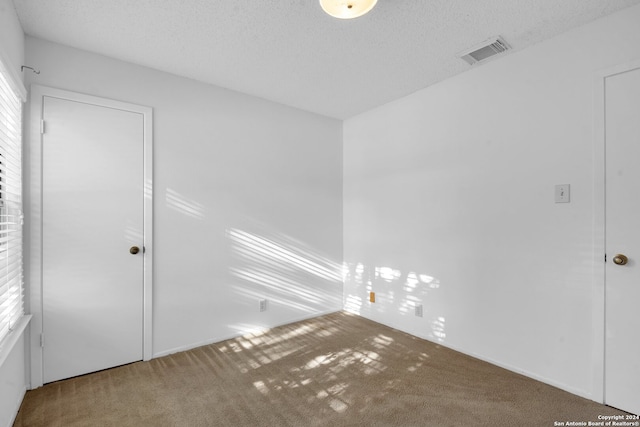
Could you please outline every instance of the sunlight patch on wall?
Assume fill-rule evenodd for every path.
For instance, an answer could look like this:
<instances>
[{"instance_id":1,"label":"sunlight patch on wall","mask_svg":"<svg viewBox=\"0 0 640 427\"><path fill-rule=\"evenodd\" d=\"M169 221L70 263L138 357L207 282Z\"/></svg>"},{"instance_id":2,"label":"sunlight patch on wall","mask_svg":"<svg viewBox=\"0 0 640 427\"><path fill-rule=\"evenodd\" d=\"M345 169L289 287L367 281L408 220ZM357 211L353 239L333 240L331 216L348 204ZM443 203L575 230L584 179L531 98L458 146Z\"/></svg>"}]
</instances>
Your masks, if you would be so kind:
<instances>
[{"instance_id":1,"label":"sunlight patch on wall","mask_svg":"<svg viewBox=\"0 0 640 427\"><path fill-rule=\"evenodd\" d=\"M193 200L187 198L176 191L167 187L165 200L168 207L186 216L196 219L203 219L205 216L205 210L203 205Z\"/></svg>"},{"instance_id":2,"label":"sunlight patch on wall","mask_svg":"<svg viewBox=\"0 0 640 427\"><path fill-rule=\"evenodd\" d=\"M420 280L425 283L428 284L431 289L436 289L440 287L440 281L434 277L422 274L420 275L419 276Z\"/></svg>"},{"instance_id":3,"label":"sunlight patch on wall","mask_svg":"<svg viewBox=\"0 0 640 427\"><path fill-rule=\"evenodd\" d=\"M226 233L230 244L230 249L233 260L229 268L230 274L238 280L232 286L237 295L243 296L245 301L254 301L267 298L272 309L285 308L307 313L334 308L341 308L342 290L342 265L318 254L303 246L301 242L296 241L282 234L265 231L263 235L234 228L229 228Z\"/></svg>"},{"instance_id":4,"label":"sunlight patch on wall","mask_svg":"<svg viewBox=\"0 0 640 427\"><path fill-rule=\"evenodd\" d=\"M359 296L353 295L348 295L345 299L344 307L345 311L347 311L356 314L360 315L363 302L363 298Z\"/></svg>"},{"instance_id":5,"label":"sunlight patch on wall","mask_svg":"<svg viewBox=\"0 0 640 427\"><path fill-rule=\"evenodd\" d=\"M407 277L405 290L409 291L415 289L416 287L420 282L415 272L410 272Z\"/></svg>"},{"instance_id":6,"label":"sunlight patch on wall","mask_svg":"<svg viewBox=\"0 0 640 427\"><path fill-rule=\"evenodd\" d=\"M253 283L262 285L270 290L284 292L304 299L306 302L317 303L321 302L321 299L317 292L313 292L313 290L299 287L297 282L284 277L279 277L270 271L249 271L231 268L231 273L237 277Z\"/></svg>"},{"instance_id":7,"label":"sunlight patch on wall","mask_svg":"<svg viewBox=\"0 0 640 427\"><path fill-rule=\"evenodd\" d=\"M434 276L414 270L401 270L388 265L378 266L368 266L360 262L349 263L345 262L343 266L343 272L345 288L343 302L345 311L370 317L374 320L378 317L391 323L400 322L405 325L409 322L413 323L419 336L427 336L443 343L446 337L444 318L440 309L440 299L438 289L442 288L440 280ZM375 303L366 304L370 292L375 292L376 298ZM391 316L398 315L394 320Z\"/></svg>"},{"instance_id":8,"label":"sunlight patch on wall","mask_svg":"<svg viewBox=\"0 0 640 427\"><path fill-rule=\"evenodd\" d=\"M342 281L344 282L347 278L349 274L349 267L348 263L344 262L342 265Z\"/></svg>"},{"instance_id":9,"label":"sunlight patch on wall","mask_svg":"<svg viewBox=\"0 0 640 427\"><path fill-rule=\"evenodd\" d=\"M398 270L393 269L389 267L375 267L375 276L380 278L388 282L390 282L399 279L402 273Z\"/></svg>"},{"instance_id":10,"label":"sunlight patch on wall","mask_svg":"<svg viewBox=\"0 0 640 427\"><path fill-rule=\"evenodd\" d=\"M433 334L437 339L439 342L443 342L446 337L445 328L445 318L441 316L436 319L432 321L432 328Z\"/></svg>"},{"instance_id":11,"label":"sunlight patch on wall","mask_svg":"<svg viewBox=\"0 0 640 427\"><path fill-rule=\"evenodd\" d=\"M258 259L266 257L272 263L277 262L280 266L301 270L327 280L337 281L341 280L341 267L336 263L326 260L319 262L299 254L295 251L260 236L237 229L230 229L228 232L230 239L237 244L236 250L246 256L253 256Z\"/></svg>"}]
</instances>

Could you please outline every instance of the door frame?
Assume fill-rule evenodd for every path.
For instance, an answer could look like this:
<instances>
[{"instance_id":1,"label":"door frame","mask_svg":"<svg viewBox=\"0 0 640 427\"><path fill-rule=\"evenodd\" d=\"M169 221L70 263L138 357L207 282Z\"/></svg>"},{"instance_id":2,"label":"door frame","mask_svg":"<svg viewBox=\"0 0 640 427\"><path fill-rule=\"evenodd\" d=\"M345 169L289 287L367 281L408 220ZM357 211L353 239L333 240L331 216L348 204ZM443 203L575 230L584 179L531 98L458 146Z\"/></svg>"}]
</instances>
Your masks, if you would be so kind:
<instances>
[{"instance_id":1,"label":"door frame","mask_svg":"<svg viewBox=\"0 0 640 427\"><path fill-rule=\"evenodd\" d=\"M43 329L42 267L43 255L42 210L43 200L43 167L41 126L43 115L44 96L137 113L143 115L143 174L144 178L143 227L143 243L144 247L143 264L143 361L153 358L152 339L153 250L153 111L151 107L144 106L38 85L31 85L29 117L25 120L29 124L25 128L24 166L25 214L24 241L28 242L25 252L25 266L24 271L28 292L25 304L33 316L30 329L29 347L30 359L30 389L36 388L43 385L43 349L41 345L41 336Z\"/></svg>"},{"instance_id":2,"label":"door frame","mask_svg":"<svg viewBox=\"0 0 640 427\"><path fill-rule=\"evenodd\" d=\"M593 400L606 404L605 387L606 318L605 307L605 299L606 283L604 258L606 251L606 208L605 204L606 174L605 166L606 132L605 114L606 88L605 83L607 78L640 68L640 59L613 66L596 72L594 82L594 133L593 156L593 170L594 174L593 189L593 264L592 303L592 365L593 371L592 382Z\"/></svg>"}]
</instances>

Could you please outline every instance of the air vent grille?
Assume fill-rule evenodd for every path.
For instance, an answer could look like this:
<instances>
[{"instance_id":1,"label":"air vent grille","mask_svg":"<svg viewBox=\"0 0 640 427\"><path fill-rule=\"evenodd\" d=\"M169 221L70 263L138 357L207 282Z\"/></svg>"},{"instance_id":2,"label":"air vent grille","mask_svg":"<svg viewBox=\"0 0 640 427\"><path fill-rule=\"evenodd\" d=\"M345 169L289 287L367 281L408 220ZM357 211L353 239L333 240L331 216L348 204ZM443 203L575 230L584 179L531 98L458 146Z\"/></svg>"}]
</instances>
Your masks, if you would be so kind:
<instances>
[{"instance_id":1,"label":"air vent grille","mask_svg":"<svg viewBox=\"0 0 640 427\"><path fill-rule=\"evenodd\" d=\"M498 36L483 42L482 44L471 49L463 52L457 55L471 65L485 60L496 55L504 52L510 49L509 45L502 38Z\"/></svg>"}]
</instances>

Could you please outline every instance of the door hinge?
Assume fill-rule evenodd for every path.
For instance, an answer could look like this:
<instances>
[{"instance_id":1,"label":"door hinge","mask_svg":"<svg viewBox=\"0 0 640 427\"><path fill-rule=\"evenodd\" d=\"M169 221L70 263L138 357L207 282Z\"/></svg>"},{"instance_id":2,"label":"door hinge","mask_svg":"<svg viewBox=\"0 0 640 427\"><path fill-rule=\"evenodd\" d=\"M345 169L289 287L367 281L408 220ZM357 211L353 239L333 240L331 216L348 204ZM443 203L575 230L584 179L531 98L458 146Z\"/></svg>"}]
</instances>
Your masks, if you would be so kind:
<instances>
[{"instance_id":1,"label":"door hinge","mask_svg":"<svg viewBox=\"0 0 640 427\"><path fill-rule=\"evenodd\" d=\"M40 334L40 346L43 347L44 347L44 334Z\"/></svg>"},{"instance_id":2,"label":"door hinge","mask_svg":"<svg viewBox=\"0 0 640 427\"><path fill-rule=\"evenodd\" d=\"M40 122L40 133L43 134L45 133L45 121L42 119Z\"/></svg>"}]
</instances>

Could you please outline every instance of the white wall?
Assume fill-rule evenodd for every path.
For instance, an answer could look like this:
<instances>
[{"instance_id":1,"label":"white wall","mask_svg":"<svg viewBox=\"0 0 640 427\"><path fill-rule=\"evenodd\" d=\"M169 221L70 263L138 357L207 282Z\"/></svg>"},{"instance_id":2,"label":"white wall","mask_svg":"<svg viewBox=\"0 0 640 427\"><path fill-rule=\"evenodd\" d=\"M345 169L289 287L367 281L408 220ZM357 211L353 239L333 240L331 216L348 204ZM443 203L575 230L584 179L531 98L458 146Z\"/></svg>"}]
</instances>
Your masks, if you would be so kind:
<instances>
[{"instance_id":1,"label":"white wall","mask_svg":"<svg viewBox=\"0 0 640 427\"><path fill-rule=\"evenodd\" d=\"M344 125L344 255L350 271L345 284L345 307L366 317L524 373L583 396L599 400L603 389L592 373L602 362L601 343L595 343L592 322L602 322L592 303L594 256L593 250L594 180L604 179L593 174L594 81L597 70L640 58L640 7L636 6L484 65L399 100L347 120ZM571 204L554 204L554 184L571 184ZM423 304L423 318L414 316L414 304ZM376 292L376 304L367 301L369 289Z\"/></svg>"},{"instance_id":2,"label":"white wall","mask_svg":"<svg viewBox=\"0 0 640 427\"><path fill-rule=\"evenodd\" d=\"M0 365L0 413L0 426L11 426L27 387L27 375L25 361L26 355L25 340L23 335L16 339L11 349L5 348L0 349L0 353L8 351L6 358ZM20 67L24 62L24 35L11 0L0 0L0 56L5 61L9 62L8 66L12 68L16 75L20 75Z\"/></svg>"},{"instance_id":3,"label":"white wall","mask_svg":"<svg viewBox=\"0 0 640 427\"><path fill-rule=\"evenodd\" d=\"M0 0L0 51L4 57L8 59L14 67L16 72L20 73L20 66L24 64L24 50L25 38L12 1L10 0Z\"/></svg>"},{"instance_id":4,"label":"white wall","mask_svg":"<svg viewBox=\"0 0 640 427\"><path fill-rule=\"evenodd\" d=\"M29 82L153 107L154 111L154 268L153 354L159 355L238 335L257 328L268 327L342 309L342 281L340 273L342 253L342 125L340 121L316 115L191 80L41 40L27 37L26 54L28 63L40 70L41 75L30 75ZM269 299L267 312L259 312L259 298ZM31 190L38 182L30 182Z\"/></svg>"}]
</instances>

